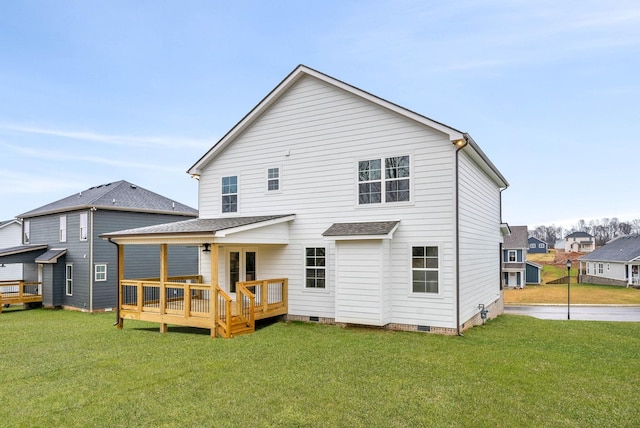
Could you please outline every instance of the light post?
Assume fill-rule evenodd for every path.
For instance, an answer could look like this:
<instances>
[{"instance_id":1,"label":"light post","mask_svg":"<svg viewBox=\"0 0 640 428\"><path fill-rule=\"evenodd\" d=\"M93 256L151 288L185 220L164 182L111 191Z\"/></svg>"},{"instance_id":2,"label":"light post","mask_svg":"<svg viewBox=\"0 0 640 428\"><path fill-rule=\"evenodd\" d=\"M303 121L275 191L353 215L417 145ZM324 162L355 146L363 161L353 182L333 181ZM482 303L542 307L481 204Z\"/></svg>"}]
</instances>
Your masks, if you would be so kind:
<instances>
[{"instance_id":1,"label":"light post","mask_svg":"<svg viewBox=\"0 0 640 428\"><path fill-rule=\"evenodd\" d=\"M570 276L571 264L571 260L567 259L566 265L567 269L567 319L570 320Z\"/></svg>"}]
</instances>

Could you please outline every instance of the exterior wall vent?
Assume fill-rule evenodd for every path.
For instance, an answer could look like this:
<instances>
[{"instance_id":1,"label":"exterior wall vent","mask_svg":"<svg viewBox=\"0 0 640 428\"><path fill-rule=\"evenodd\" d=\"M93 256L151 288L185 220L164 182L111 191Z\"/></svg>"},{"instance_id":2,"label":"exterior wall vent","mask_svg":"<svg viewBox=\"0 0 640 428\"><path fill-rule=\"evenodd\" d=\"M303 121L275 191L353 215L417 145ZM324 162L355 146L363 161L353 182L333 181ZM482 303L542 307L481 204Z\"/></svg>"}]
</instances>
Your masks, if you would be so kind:
<instances>
[{"instance_id":1,"label":"exterior wall vent","mask_svg":"<svg viewBox=\"0 0 640 428\"><path fill-rule=\"evenodd\" d=\"M430 326L428 326L418 325L417 328L418 331L426 332L430 332Z\"/></svg>"},{"instance_id":2,"label":"exterior wall vent","mask_svg":"<svg viewBox=\"0 0 640 428\"><path fill-rule=\"evenodd\" d=\"M310 321L317 322L319 321L319 317L317 316L310 316L309 319Z\"/></svg>"}]
</instances>

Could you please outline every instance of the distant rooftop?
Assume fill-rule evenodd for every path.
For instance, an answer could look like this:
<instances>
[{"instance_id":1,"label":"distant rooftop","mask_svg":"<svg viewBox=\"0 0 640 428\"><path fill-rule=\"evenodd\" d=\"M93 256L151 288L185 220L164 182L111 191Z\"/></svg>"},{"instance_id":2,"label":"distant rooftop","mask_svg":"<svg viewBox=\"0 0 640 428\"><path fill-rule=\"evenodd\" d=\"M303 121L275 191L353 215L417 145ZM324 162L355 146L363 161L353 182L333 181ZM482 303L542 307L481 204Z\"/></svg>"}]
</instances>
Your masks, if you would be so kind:
<instances>
[{"instance_id":1,"label":"distant rooftop","mask_svg":"<svg viewBox=\"0 0 640 428\"><path fill-rule=\"evenodd\" d=\"M528 226L510 226L511 234L504 237L503 248L507 249L510 248L528 248Z\"/></svg>"},{"instance_id":2,"label":"distant rooftop","mask_svg":"<svg viewBox=\"0 0 640 428\"><path fill-rule=\"evenodd\" d=\"M50 214L93 208L107 210L115 210L135 212L145 212L182 215L196 217L199 212L195 209L123 180L116 182L98 185L79 192L67 197L19 215L20 218L27 218Z\"/></svg>"}]
</instances>

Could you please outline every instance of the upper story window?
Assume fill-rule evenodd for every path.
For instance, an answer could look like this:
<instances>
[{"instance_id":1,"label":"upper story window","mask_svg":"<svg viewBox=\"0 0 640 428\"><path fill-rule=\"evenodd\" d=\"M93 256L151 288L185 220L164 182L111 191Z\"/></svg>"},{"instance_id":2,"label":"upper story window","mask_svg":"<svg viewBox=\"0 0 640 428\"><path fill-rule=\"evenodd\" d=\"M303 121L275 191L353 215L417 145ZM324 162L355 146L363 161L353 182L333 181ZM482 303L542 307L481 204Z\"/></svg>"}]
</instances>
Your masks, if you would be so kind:
<instances>
[{"instance_id":1,"label":"upper story window","mask_svg":"<svg viewBox=\"0 0 640 428\"><path fill-rule=\"evenodd\" d=\"M358 185L359 205L410 201L410 156L401 156L367 160L358 162Z\"/></svg>"},{"instance_id":2,"label":"upper story window","mask_svg":"<svg viewBox=\"0 0 640 428\"><path fill-rule=\"evenodd\" d=\"M509 250L508 253L508 259L507 257L508 262L516 262L517 260L517 252L514 250Z\"/></svg>"},{"instance_id":3,"label":"upper story window","mask_svg":"<svg viewBox=\"0 0 640 428\"><path fill-rule=\"evenodd\" d=\"M59 219L59 242L66 242L67 240L67 217L62 215Z\"/></svg>"},{"instance_id":4,"label":"upper story window","mask_svg":"<svg viewBox=\"0 0 640 428\"><path fill-rule=\"evenodd\" d=\"M82 241L86 241L88 237L88 213L84 212L80 214L80 223L79 221L80 227L80 240Z\"/></svg>"},{"instance_id":5,"label":"upper story window","mask_svg":"<svg viewBox=\"0 0 640 428\"><path fill-rule=\"evenodd\" d=\"M237 212L238 210L238 176L229 176L227 177L222 177L222 213Z\"/></svg>"},{"instance_id":6,"label":"upper story window","mask_svg":"<svg viewBox=\"0 0 640 428\"><path fill-rule=\"evenodd\" d=\"M280 190L280 169L276 167L277 168L268 168L267 173L267 191L276 191Z\"/></svg>"},{"instance_id":7,"label":"upper story window","mask_svg":"<svg viewBox=\"0 0 640 428\"><path fill-rule=\"evenodd\" d=\"M23 243L25 244L29 244L30 242L30 221L28 220L24 220L23 225Z\"/></svg>"}]
</instances>

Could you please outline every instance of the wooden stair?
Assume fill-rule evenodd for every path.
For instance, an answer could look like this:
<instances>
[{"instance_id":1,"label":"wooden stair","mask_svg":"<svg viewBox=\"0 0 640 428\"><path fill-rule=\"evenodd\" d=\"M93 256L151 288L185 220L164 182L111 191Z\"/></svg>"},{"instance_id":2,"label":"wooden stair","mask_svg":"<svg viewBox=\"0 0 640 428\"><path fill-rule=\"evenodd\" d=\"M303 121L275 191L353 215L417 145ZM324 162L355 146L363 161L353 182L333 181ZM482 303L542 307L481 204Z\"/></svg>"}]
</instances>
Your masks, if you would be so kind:
<instances>
[{"instance_id":1,"label":"wooden stair","mask_svg":"<svg viewBox=\"0 0 640 428\"><path fill-rule=\"evenodd\" d=\"M244 318L236 315L232 317L231 322L231 327L230 329L232 337L237 335L253 333L256 329L252 326L248 324Z\"/></svg>"}]
</instances>

